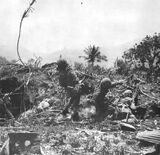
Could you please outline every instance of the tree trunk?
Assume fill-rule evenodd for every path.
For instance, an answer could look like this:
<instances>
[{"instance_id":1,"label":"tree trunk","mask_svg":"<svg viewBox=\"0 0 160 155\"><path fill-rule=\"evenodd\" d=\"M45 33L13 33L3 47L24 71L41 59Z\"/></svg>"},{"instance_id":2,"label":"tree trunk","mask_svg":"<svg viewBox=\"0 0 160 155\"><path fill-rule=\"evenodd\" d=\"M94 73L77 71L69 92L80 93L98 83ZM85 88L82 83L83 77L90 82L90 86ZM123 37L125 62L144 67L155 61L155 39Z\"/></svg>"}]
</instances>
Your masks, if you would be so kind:
<instances>
[{"instance_id":1,"label":"tree trunk","mask_svg":"<svg viewBox=\"0 0 160 155\"><path fill-rule=\"evenodd\" d=\"M88 72L90 75L93 71L93 69L94 63L88 63Z\"/></svg>"},{"instance_id":2,"label":"tree trunk","mask_svg":"<svg viewBox=\"0 0 160 155\"><path fill-rule=\"evenodd\" d=\"M90 73L94 72L93 71L94 63L93 61L91 64L91 72Z\"/></svg>"}]
</instances>

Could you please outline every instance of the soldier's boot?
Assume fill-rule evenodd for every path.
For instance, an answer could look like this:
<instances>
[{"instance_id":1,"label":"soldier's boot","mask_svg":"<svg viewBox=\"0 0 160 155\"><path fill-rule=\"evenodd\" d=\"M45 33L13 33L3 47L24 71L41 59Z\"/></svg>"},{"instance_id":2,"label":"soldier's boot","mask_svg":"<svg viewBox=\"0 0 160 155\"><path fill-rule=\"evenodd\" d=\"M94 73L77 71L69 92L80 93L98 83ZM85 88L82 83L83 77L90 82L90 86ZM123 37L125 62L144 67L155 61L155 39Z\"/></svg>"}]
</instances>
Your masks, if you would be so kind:
<instances>
[{"instance_id":1,"label":"soldier's boot","mask_svg":"<svg viewBox=\"0 0 160 155\"><path fill-rule=\"evenodd\" d=\"M72 120L75 121L79 121L80 119L78 112L77 111L73 113L72 116Z\"/></svg>"}]
</instances>

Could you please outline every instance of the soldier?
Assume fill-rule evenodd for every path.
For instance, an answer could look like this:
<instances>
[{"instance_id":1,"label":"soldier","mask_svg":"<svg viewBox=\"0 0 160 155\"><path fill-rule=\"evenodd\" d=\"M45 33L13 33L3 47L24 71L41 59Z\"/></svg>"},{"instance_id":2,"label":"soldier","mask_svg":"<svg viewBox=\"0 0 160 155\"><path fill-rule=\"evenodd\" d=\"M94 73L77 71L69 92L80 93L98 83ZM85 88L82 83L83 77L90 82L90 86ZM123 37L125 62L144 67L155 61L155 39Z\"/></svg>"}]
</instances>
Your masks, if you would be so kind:
<instances>
[{"instance_id":1,"label":"soldier","mask_svg":"<svg viewBox=\"0 0 160 155\"><path fill-rule=\"evenodd\" d=\"M75 99L76 98L78 98L77 100L79 100L79 96L77 93L78 93L76 89L75 88L76 84L78 84L78 79L76 75L72 70L66 60L61 59L57 61L57 69L59 77L58 76L60 86L64 88L67 93L67 97L71 99L70 100L68 104L66 106L62 112L63 115L66 115L68 112L68 110L71 105Z\"/></svg>"},{"instance_id":2,"label":"soldier","mask_svg":"<svg viewBox=\"0 0 160 155\"><path fill-rule=\"evenodd\" d=\"M57 69L59 77L59 84L64 88L67 93L67 97L69 98L69 101L65 106L64 110L62 111L62 115L66 116L65 115L70 112L68 112L69 108L72 107L74 112L74 116L78 117L78 108L80 100L80 96L86 94L90 92L89 90L92 89L89 86L85 85L84 78L85 80L85 77L80 81L77 76L73 71L69 65L66 60L60 59L62 60L58 60L57 65L58 65Z\"/></svg>"},{"instance_id":3,"label":"soldier","mask_svg":"<svg viewBox=\"0 0 160 155\"><path fill-rule=\"evenodd\" d=\"M112 81L108 78L104 78L104 80L103 78L100 84L100 88L98 92L98 93L95 94L93 98L94 102L95 100L96 114L95 119L100 120L98 119L103 119L105 115L105 113L108 108L108 104L105 103L105 96L109 91L109 89L116 87L118 85L120 85L124 83L124 81L123 80L115 82L110 82Z\"/></svg>"}]
</instances>

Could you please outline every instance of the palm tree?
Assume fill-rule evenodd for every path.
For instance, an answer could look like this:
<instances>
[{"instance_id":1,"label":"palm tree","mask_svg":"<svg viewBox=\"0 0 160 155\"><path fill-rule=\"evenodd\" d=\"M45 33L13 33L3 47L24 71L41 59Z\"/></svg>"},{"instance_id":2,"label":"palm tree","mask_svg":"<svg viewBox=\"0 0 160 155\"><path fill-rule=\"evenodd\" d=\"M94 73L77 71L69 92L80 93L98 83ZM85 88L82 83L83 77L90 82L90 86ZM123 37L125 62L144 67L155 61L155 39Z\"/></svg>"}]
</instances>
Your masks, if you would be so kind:
<instances>
[{"instance_id":1,"label":"palm tree","mask_svg":"<svg viewBox=\"0 0 160 155\"><path fill-rule=\"evenodd\" d=\"M107 61L107 57L105 55L101 55L101 53L99 49L100 49L97 45L97 48L94 44L93 46L90 45L89 47L84 50L84 51L86 55L87 56L79 56L79 58L83 58L87 61L89 65L91 65L92 70L95 62Z\"/></svg>"}]
</instances>

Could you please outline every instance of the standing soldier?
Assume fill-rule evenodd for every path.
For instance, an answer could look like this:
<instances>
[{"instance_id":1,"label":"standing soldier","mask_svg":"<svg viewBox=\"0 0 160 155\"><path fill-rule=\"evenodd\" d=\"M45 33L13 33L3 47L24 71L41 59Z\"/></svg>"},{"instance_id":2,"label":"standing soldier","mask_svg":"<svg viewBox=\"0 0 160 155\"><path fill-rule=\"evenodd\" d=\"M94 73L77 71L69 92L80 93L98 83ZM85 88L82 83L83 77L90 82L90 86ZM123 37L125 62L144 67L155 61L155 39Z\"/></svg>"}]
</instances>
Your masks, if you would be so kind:
<instances>
[{"instance_id":1,"label":"standing soldier","mask_svg":"<svg viewBox=\"0 0 160 155\"><path fill-rule=\"evenodd\" d=\"M68 113L68 109L69 109L71 105L76 107L77 106L80 99L80 96L77 89L76 90L76 86L78 83L78 79L76 75L72 70L66 60L61 59L57 61L57 69L59 77L59 82L60 86L64 88L67 93L67 97L70 98L69 103L66 105L65 106L64 110L62 112L63 115L66 115Z\"/></svg>"},{"instance_id":2,"label":"standing soldier","mask_svg":"<svg viewBox=\"0 0 160 155\"><path fill-rule=\"evenodd\" d=\"M80 80L70 67L66 60L60 59L59 61L58 59L57 66L58 66L57 69L59 77L59 84L64 88L67 93L67 97L69 98L69 101L65 106L64 110L62 111L62 115L66 116L65 115L70 112L68 112L69 108L72 107L74 114L73 113L72 117L74 120L78 120L79 119L78 112L80 99L81 95L85 95L90 93L93 92L94 88L84 81L87 78L91 78L91 76L84 74L82 75L84 76L82 80Z\"/></svg>"}]
</instances>

